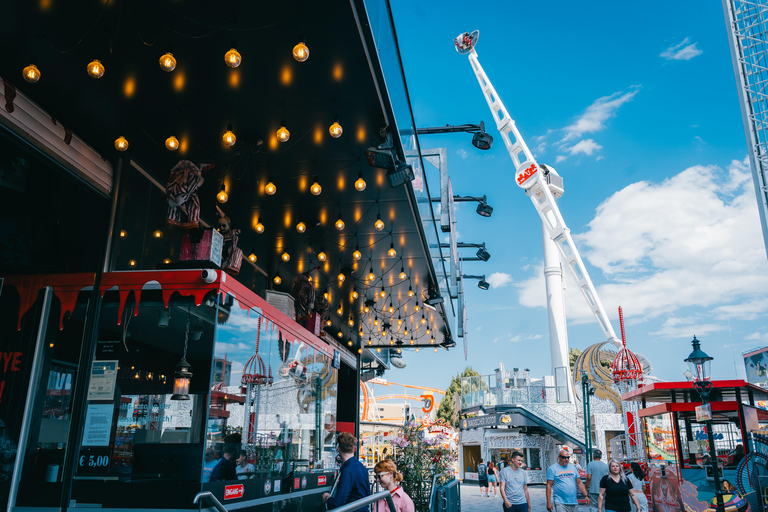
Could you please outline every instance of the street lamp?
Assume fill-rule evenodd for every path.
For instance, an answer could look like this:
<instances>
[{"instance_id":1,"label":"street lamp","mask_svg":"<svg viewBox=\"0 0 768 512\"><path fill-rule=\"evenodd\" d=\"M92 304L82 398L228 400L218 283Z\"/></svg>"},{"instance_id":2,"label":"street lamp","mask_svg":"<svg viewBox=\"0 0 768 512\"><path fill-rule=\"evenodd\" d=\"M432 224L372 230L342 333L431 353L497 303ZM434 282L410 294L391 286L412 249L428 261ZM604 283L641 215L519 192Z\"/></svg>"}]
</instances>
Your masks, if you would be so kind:
<instances>
[{"instance_id":1,"label":"street lamp","mask_svg":"<svg viewBox=\"0 0 768 512\"><path fill-rule=\"evenodd\" d=\"M486 280L486 276L485 275L481 276L469 275L461 275L462 279L464 278L477 279L479 280L478 285L479 288L483 290L487 290L489 289L490 285Z\"/></svg>"},{"instance_id":2,"label":"street lamp","mask_svg":"<svg viewBox=\"0 0 768 512\"><path fill-rule=\"evenodd\" d=\"M441 127L435 127L417 128L416 133L420 135L463 132L473 133L472 145L481 150L489 150L493 142L493 137L485 131L485 125L481 120L480 124L448 125ZM402 130L407 134L412 134L412 130Z\"/></svg>"},{"instance_id":3,"label":"street lamp","mask_svg":"<svg viewBox=\"0 0 768 512\"><path fill-rule=\"evenodd\" d=\"M587 460L592 460L591 418L590 403L590 396L595 394L595 388L592 387L588 375L583 370L581 379L582 389L582 396L584 420L585 438L585 448Z\"/></svg>"},{"instance_id":4,"label":"street lamp","mask_svg":"<svg viewBox=\"0 0 768 512\"><path fill-rule=\"evenodd\" d=\"M695 379L692 385L698 392L701 398L702 402L701 410L706 414L705 426L706 426L709 445L709 452L714 481L717 512L724 512L724 507L723 496L720 481L719 468L714 441L714 435L712 427L712 414L711 407L708 403L708 398L714 386L710 380L711 372L711 362L713 358L700 349L700 341L694 336L692 341L693 351L684 361L688 363L689 368Z\"/></svg>"}]
</instances>

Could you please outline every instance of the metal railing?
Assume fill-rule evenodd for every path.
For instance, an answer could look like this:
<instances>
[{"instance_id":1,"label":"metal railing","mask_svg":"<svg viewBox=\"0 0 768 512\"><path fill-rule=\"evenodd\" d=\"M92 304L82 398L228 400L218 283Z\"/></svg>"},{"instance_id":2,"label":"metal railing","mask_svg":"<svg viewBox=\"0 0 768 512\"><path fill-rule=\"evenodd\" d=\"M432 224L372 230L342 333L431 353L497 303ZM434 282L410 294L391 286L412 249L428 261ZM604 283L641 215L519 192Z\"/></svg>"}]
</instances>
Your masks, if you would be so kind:
<instances>
[{"instance_id":1,"label":"metal railing","mask_svg":"<svg viewBox=\"0 0 768 512\"><path fill-rule=\"evenodd\" d=\"M334 509L334 512L351 512L379 501L383 499L386 500L391 512L396 511L391 494L388 490L385 490L369 496L341 506ZM197 504L202 500L208 500L218 512L229 512L215 496L209 491L205 491L197 494L193 500L193 504ZM291 495L286 495L287 500Z\"/></svg>"},{"instance_id":2,"label":"metal railing","mask_svg":"<svg viewBox=\"0 0 768 512\"><path fill-rule=\"evenodd\" d=\"M228 512L227 510L215 496L209 491L205 491L197 494L193 500L193 504L198 504L202 500L208 500L216 508L218 512Z\"/></svg>"},{"instance_id":3,"label":"metal railing","mask_svg":"<svg viewBox=\"0 0 768 512\"><path fill-rule=\"evenodd\" d=\"M429 512L460 512L460 492L459 481L454 478L450 472L436 474L433 477L429 505ZM438 485L438 478L445 477L452 479L446 485Z\"/></svg>"}]
</instances>

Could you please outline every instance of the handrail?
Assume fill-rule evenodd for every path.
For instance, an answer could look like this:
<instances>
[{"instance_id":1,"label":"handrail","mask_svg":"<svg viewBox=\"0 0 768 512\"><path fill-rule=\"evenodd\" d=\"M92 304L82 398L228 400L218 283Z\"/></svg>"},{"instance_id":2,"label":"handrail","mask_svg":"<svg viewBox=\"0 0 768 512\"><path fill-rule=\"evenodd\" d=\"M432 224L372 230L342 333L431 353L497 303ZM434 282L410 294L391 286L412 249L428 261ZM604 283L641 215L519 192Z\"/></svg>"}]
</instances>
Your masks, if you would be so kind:
<instances>
[{"instance_id":1,"label":"handrail","mask_svg":"<svg viewBox=\"0 0 768 512\"><path fill-rule=\"evenodd\" d=\"M433 509L434 500L436 493L437 489L436 482L437 478L443 475L452 475L448 470L444 472L435 474L433 477L432 486L430 495L429 506L428 510L432 511Z\"/></svg>"},{"instance_id":2,"label":"handrail","mask_svg":"<svg viewBox=\"0 0 768 512\"><path fill-rule=\"evenodd\" d=\"M198 504L199 501L206 498L211 501L218 512L229 512L214 495L209 491L205 491L197 494L193 500L193 504Z\"/></svg>"},{"instance_id":3,"label":"handrail","mask_svg":"<svg viewBox=\"0 0 768 512\"><path fill-rule=\"evenodd\" d=\"M333 512L351 512L365 506L369 505L382 499L386 499L390 512L395 512L396 510L389 490L385 490L378 493L360 499L333 509Z\"/></svg>"}]
</instances>

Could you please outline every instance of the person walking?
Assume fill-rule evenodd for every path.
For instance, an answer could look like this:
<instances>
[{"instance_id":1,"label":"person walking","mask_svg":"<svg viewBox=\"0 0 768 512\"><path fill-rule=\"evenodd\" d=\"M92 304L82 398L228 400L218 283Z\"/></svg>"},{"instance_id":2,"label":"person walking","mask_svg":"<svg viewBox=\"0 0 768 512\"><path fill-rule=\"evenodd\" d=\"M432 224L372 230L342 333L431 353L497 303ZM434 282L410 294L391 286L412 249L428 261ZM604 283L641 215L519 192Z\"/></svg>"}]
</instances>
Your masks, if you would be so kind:
<instances>
[{"instance_id":1,"label":"person walking","mask_svg":"<svg viewBox=\"0 0 768 512\"><path fill-rule=\"evenodd\" d=\"M494 493L494 498L497 494L498 479L498 471L495 466L493 461L488 462L488 471L487 469L488 477L489 487L493 489Z\"/></svg>"},{"instance_id":2,"label":"person walking","mask_svg":"<svg viewBox=\"0 0 768 512\"><path fill-rule=\"evenodd\" d=\"M399 484L403 478L402 474L398 472L395 464L392 460L386 459L377 463L374 468L374 476L383 488L389 490L396 510L395 512L415 512L415 506L412 500ZM386 499L377 501L375 510L378 512L390 512L389 506Z\"/></svg>"},{"instance_id":3,"label":"person walking","mask_svg":"<svg viewBox=\"0 0 768 512\"><path fill-rule=\"evenodd\" d=\"M547 502L547 510L550 512L554 509L557 512L577 512L577 487L584 495L588 494L585 487L579 476L578 470L569 461L569 456L567 450L560 450L557 463L551 465L547 470L546 498Z\"/></svg>"},{"instance_id":4,"label":"person walking","mask_svg":"<svg viewBox=\"0 0 768 512\"><path fill-rule=\"evenodd\" d=\"M333 496L326 492L322 496L323 501L327 504L327 508L330 510L355 501L370 495L370 491L368 479L368 472L366 468L355 455L358 444L357 439L351 434L347 432L341 432L337 438L337 451L342 461L337 482L335 486L335 492ZM356 510L355 512L368 512L367 505Z\"/></svg>"},{"instance_id":5,"label":"person walking","mask_svg":"<svg viewBox=\"0 0 768 512\"><path fill-rule=\"evenodd\" d=\"M489 497L488 488L488 477L487 472L488 466L484 463L484 459L482 458L477 466L478 480L481 492L481 496Z\"/></svg>"},{"instance_id":6,"label":"person walking","mask_svg":"<svg viewBox=\"0 0 768 512\"><path fill-rule=\"evenodd\" d=\"M598 503L598 499L600 491L600 483L603 477L608 474L608 465L601 461L603 455L601 450L597 449L593 453L593 460L587 464L586 473L587 473L586 482L586 486L588 491L589 505L590 512L597 512Z\"/></svg>"},{"instance_id":7,"label":"person walking","mask_svg":"<svg viewBox=\"0 0 768 512\"><path fill-rule=\"evenodd\" d=\"M627 477L632 485L632 492L637 498L640 506L639 510L633 507L633 512L648 512L648 505L647 498L644 492L645 484L644 486L645 475L640 465L636 462L631 462L631 472Z\"/></svg>"},{"instance_id":8,"label":"person walking","mask_svg":"<svg viewBox=\"0 0 768 512\"><path fill-rule=\"evenodd\" d=\"M527 475L526 470L522 469L523 457L522 453L516 451L512 453L507 465L502 470L499 477L500 493L504 501L503 507L505 512L531 512L531 502L528 490L527 481Z\"/></svg>"},{"instance_id":9,"label":"person walking","mask_svg":"<svg viewBox=\"0 0 768 512\"><path fill-rule=\"evenodd\" d=\"M641 508L638 498L632 491L633 487L632 483L627 479L622 470L620 462L612 459L609 464L609 474L603 477L600 483L600 491L598 501L598 511L607 512L631 512L630 499L634 502L638 510Z\"/></svg>"}]
</instances>

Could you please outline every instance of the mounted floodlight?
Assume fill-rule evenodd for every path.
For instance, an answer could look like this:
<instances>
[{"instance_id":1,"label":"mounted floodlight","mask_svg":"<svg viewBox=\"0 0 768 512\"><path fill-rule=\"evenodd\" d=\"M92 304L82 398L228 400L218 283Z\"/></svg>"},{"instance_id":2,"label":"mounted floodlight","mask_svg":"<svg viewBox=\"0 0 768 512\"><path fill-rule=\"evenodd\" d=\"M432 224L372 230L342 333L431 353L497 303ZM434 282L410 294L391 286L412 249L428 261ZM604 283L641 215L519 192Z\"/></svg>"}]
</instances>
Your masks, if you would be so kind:
<instances>
[{"instance_id":1,"label":"mounted floodlight","mask_svg":"<svg viewBox=\"0 0 768 512\"><path fill-rule=\"evenodd\" d=\"M402 359L402 354L397 352L397 349L390 349L389 358L389 363L396 368L401 369L406 368L406 362Z\"/></svg>"},{"instance_id":2,"label":"mounted floodlight","mask_svg":"<svg viewBox=\"0 0 768 512\"><path fill-rule=\"evenodd\" d=\"M448 125L441 127L432 127L418 128L414 131L420 135L465 132L473 134L472 144L477 148L483 150L489 150L493 142L493 137L485 131L485 126L483 120L478 124ZM402 133L406 135L413 134L413 130L403 129Z\"/></svg>"},{"instance_id":3,"label":"mounted floodlight","mask_svg":"<svg viewBox=\"0 0 768 512\"><path fill-rule=\"evenodd\" d=\"M387 172L387 177L390 187L394 188L411 181L415 178L414 172L412 166L404 162L397 162L395 169Z\"/></svg>"},{"instance_id":4,"label":"mounted floodlight","mask_svg":"<svg viewBox=\"0 0 768 512\"><path fill-rule=\"evenodd\" d=\"M479 280L478 285L479 288L483 290L488 290L490 286L490 285L486 280L485 275L480 276L468 275L462 275L461 278L477 279Z\"/></svg>"},{"instance_id":5,"label":"mounted floodlight","mask_svg":"<svg viewBox=\"0 0 768 512\"><path fill-rule=\"evenodd\" d=\"M492 216L493 211L493 207L490 206L487 201L487 197L485 195L481 197L469 196L460 196L456 195L452 198L454 202L460 202L475 201L480 203L475 211L480 215L487 218ZM435 197L430 199L431 202L442 202L441 198Z\"/></svg>"},{"instance_id":6,"label":"mounted floodlight","mask_svg":"<svg viewBox=\"0 0 768 512\"><path fill-rule=\"evenodd\" d=\"M469 243L459 242L456 244L457 248L466 248L470 247L479 248L476 254L476 258L460 258L464 261L483 261L485 262L489 260L491 256L489 252L486 249L485 243L480 244L474 243ZM438 245L442 248L451 248L450 244L442 243ZM430 246L436 247L436 244Z\"/></svg>"},{"instance_id":7,"label":"mounted floodlight","mask_svg":"<svg viewBox=\"0 0 768 512\"><path fill-rule=\"evenodd\" d=\"M481 248L479 248L476 254L479 259L483 261L487 261L489 260L491 255L490 254L485 247L485 243Z\"/></svg>"},{"instance_id":8,"label":"mounted floodlight","mask_svg":"<svg viewBox=\"0 0 768 512\"><path fill-rule=\"evenodd\" d=\"M457 52L463 55L471 52L477 43L479 39L479 30L476 30L472 32L466 32L461 34L454 39L455 47Z\"/></svg>"},{"instance_id":9,"label":"mounted floodlight","mask_svg":"<svg viewBox=\"0 0 768 512\"><path fill-rule=\"evenodd\" d=\"M485 194L482 199L478 205L476 210L477 214L487 218L491 216L493 212L493 208L487 203L487 201Z\"/></svg>"},{"instance_id":10,"label":"mounted floodlight","mask_svg":"<svg viewBox=\"0 0 768 512\"><path fill-rule=\"evenodd\" d=\"M484 124L481 120L480 127L480 131L474 133L472 141L473 146L481 150L488 150L491 148L493 141L493 137L484 130Z\"/></svg>"},{"instance_id":11,"label":"mounted floodlight","mask_svg":"<svg viewBox=\"0 0 768 512\"><path fill-rule=\"evenodd\" d=\"M440 345L447 349L452 348L454 348L456 346L456 342L452 339L448 338Z\"/></svg>"}]
</instances>

